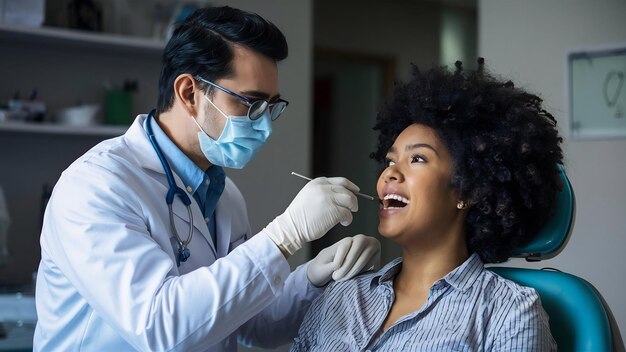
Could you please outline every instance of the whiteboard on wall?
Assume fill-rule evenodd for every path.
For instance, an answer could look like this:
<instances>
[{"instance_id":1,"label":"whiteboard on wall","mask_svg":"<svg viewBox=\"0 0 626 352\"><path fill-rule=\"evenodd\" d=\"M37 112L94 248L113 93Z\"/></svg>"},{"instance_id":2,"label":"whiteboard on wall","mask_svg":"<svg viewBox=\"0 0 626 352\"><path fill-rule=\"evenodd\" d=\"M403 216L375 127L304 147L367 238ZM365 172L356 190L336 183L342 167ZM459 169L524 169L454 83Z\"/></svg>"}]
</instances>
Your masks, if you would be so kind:
<instances>
[{"instance_id":1,"label":"whiteboard on wall","mask_svg":"<svg viewBox=\"0 0 626 352\"><path fill-rule=\"evenodd\" d=\"M626 43L620 45L599 49L577 51L569 53L567 60L568 94L569 101L570 129L573 138L580 139L626 138Z\"/></svg>"}]
</instances>

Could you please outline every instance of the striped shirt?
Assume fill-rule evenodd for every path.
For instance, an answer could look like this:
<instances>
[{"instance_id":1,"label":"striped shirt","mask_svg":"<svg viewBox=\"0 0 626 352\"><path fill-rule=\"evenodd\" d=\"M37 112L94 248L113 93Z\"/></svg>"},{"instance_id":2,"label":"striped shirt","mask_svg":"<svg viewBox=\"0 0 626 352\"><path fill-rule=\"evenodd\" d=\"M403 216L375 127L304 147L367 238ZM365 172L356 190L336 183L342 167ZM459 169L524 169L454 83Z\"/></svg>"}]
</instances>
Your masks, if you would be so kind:
<instances>
[{"instance_id":1,"label":"striped shirt","mask_svg":"<svg viewBox=\"0 0 626 352\"><path fill-rule=\"evenodd\" d=\"M401 258L396 259L377 272L367 272L351 280L330 283L325 292L314 301L305 318L290 351L487 351L556 351L556 344L550 333L547 315L541 305L540 298L534 289L521 286L486 269L478 255L474 253L461 265L433 284L426 302L419 310L401 318L383 333L381 329L394 301L393 279L401 269L402 262Z\"/></svg>"}]
</instances>

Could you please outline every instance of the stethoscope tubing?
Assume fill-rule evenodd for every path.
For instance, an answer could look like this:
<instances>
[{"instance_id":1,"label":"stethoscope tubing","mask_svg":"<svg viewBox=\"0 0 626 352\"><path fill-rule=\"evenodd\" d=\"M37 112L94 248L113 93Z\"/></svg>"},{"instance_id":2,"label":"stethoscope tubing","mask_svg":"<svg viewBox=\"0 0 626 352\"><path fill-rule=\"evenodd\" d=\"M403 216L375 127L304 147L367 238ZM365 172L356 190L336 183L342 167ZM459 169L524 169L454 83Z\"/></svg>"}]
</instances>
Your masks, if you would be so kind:
<instances>
[{"instance_id":1,"label":"stethoscope tubing","mask_svg":"<svg viewBox=\"0 0 626 352\"><path fill-rule=\"evenodd\" d=\"M146 122L146 133L163 167L167 180L169 189L165 199L168 206L170 223L171 229L174 234L179 245L179 254L186 250L193 236L193 214L191 208L191 201L188 195L175 182L172 171L159 146L154 135L151 125L151 121L154 117L155 110L153 109L148 115ZM172 205L176 194L186 207L189 215L190 225L187 238L184 242L179 235L174 222ZM186 261L188 257L181 260Z\"/></svg>"}]
</instances>

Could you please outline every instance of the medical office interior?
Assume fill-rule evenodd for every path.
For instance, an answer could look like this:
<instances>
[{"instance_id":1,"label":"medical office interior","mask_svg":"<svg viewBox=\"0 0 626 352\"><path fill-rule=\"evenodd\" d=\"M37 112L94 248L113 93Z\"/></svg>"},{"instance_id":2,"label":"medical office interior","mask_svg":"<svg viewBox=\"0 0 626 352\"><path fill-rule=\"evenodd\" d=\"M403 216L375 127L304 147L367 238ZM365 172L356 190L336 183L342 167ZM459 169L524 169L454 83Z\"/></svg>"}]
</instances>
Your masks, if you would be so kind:
<instances>
[{"instance_id":1,"label":"medical office interior","mask_svg":"<svg viewBox=\"0 0 626 352\"><path fill-rule=\"evenodd\" d=\"M195 5L229 5L256 12L275 23L287 36L290 57L279 65L280 93L291 102L286 113L276 122L269 142L245 170L227 171L246 197L252 229L259 230L287 207L305 181L289 175L292 171L309 176L346 176L358 185L363 193L374 195L378 167L369 157L376 143L373 127L376 111L390 93L395 80L409 78L410 62L422 67L453 64L457 59L472 68L478 55L485 58L488 68L521 83L526 89L539 93L558 121L559 131L564 138L565 166L576 197L576 219L568 244L557 257L533 264L516 258L505 265L534 268L556 268L587 280L602 294L615 320L618 334L626 330L626 283L623 272L626 267L626 131L622 115L615 116L622 129L608 135L577 139L570 122L568 53L607 47L626 48L626 2L619 0L394 0L390 1L274 0L261 1L245 0L194 2L171 0L82 0L0 0L0 350L29 350L36 319L33 296L34 277L40 257L39 233L46 202L59 175L71 162L101 140L121 135L137 114L148 112L156 103L160 58L171 22ZM352 226L334 228L329 234L289 260L295 267L340 237L364 233L381 239L383 264L400 255L398 248L377 234L377 203L361 199ZM626 87L617 84L616 100L626 103ZM626 59L623 55L621 78L626 72ZM77 10L81 5L87 14Z\"/></svg>"}]
</instances>

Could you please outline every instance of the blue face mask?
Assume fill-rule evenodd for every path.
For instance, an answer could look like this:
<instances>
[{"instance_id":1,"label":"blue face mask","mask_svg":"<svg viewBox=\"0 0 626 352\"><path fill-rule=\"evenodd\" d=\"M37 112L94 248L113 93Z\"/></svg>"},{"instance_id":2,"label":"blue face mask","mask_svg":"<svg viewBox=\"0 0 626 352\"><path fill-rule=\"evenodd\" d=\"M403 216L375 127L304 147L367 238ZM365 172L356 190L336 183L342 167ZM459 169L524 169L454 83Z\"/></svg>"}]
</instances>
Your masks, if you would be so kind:
<instances>
[{"instance_id":1,"label":"blue face mask","mask_svg":"<svg viewBox=\"0 0 626 352\"><path fill-rule=\"evenodd\" d=\"M223 167L241 169L247 165L249 161L253 158L272 132L272 125L268 108L257 120L251 120L246 116L228 116L213 104L208 97L204 96L206 100L222 114L227 120L223 130L218 139L216 141L208 135L197 122L195 118L192 117L199 129L198 135L201 151L210 163Z\"/></svg>"}]
</instances>

